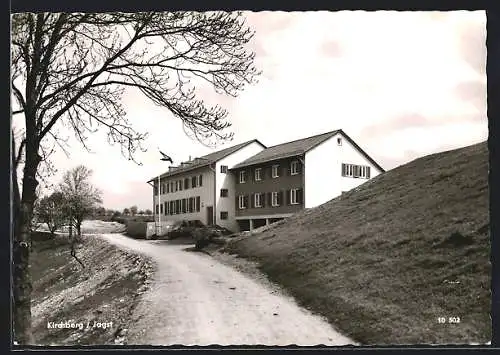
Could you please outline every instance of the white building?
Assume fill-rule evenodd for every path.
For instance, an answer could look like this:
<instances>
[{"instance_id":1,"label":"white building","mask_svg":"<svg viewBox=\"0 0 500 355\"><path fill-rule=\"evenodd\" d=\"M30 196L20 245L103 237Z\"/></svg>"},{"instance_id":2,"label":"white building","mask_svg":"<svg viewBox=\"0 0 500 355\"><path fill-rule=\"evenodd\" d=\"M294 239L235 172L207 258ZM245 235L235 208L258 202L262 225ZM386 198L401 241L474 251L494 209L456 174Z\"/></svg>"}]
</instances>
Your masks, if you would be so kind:
<instances>
[{"instance_id":1,"label":"white building","mask_svg":"<svg viewBox=\"0 0 500 355\"><path fill-rule=\"evenodd\" d=\"M235 164L248 158L265 149L264 145L257 140L252 140L182 163L177 167L172 167L165 173L148 181L154 188L153 200L155 221L159 218L160 222L175 221L199 221L206 225L216 224L231 230L237 228L234 216L234 180L229 171Z\"/></svg>"},{"instance_id":2,"label":"white building","mask_svg":"<svg viewBox=\"0 0 500 355\"><path fill-rule=\"evenodd\" d=\"M379 165L366 153L342 130L338 130L270 147L266 147L256 139L185 162L161 175L159 186L160 194L159 203L157 194L158 176L147 182L154 184L155 193L153 199L155 218L159 212L162 221L199 221L206 225L216 224L233 231L251 229L289 216L303 208L311 208L322 204L384 172L383 168Z\"/></svg>"}]
</instances>

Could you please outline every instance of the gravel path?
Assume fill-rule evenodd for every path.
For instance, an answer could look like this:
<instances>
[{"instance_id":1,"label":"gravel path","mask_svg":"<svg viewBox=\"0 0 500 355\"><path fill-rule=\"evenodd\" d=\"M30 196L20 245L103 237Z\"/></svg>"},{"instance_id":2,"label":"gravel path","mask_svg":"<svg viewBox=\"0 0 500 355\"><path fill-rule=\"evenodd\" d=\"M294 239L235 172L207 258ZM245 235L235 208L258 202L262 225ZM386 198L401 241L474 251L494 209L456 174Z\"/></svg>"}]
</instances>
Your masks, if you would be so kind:
<instances>
[{"instance_id":1,"label":"gravel path","mask_svg":"<svg viewBox=\"0 0 500 355\"><path fill-rule=\"evenodd\" d=\"M299 307L291 298L280 294L275 289L228 266L205 254L184 250L191 245L177 245L167 241L155 241L135 240L119 234L104 234L103 238L120 247L136 251L152 257L157 264L157 269L150 288L143 296L135 312L133 322L134 326L129 329L128 344L171 345L175 344L190 345L208 345L212 344L225 345L338 345L355 344L351 340L341 335L324 320Z\"/></svg>"}]
</instances>

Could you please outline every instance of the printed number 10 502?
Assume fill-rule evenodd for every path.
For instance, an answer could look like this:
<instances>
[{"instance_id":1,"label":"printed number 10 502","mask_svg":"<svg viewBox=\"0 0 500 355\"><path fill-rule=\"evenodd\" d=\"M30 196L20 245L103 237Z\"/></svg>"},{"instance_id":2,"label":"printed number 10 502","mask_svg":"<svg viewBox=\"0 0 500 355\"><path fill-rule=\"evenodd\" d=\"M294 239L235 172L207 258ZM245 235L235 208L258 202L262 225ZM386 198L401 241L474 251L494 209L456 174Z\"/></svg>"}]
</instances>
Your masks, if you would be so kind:
<instances>
[{"instance_id":1,"label":"printed number 10 502","mask_svg":"<svg viewBox=\"0 0 500 355\"><path fill-rule=\"evenodd\" d=\"M446 323L455 324L460 323L460 317L438 317L438 323L442 324Z\"/></svg>"}]
</instances>

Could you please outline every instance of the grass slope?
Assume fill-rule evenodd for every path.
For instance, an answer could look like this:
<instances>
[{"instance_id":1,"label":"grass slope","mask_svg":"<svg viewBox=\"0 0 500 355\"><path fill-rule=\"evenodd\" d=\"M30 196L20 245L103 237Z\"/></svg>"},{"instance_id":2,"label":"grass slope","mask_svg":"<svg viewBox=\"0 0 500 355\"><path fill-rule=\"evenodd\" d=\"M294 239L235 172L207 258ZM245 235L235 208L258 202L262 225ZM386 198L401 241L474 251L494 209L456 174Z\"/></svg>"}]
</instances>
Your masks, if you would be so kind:
<instances>
[{"instance_id":1,"label":"grass slope","mask_svg":"<svg viewBox=\"0 0 500 355\"><path fill-rule=\"evenodd\" d=\"M379 176L342 196L313 209L303 211L270 229L256 235L235 240L226 247L228 251L259 262L262 270L274 281L280 284L304 306L324 316L342 332L363 344L449 344L478 342L485 343L491 339L490 302L490 261L488 173L488 152L486 142L473 146L423 157ZM449 317L460 317L459 324L448 323ZM446 317L446 323L440 324L437 317Z\"/></svg>"},{"instance_id":2,"label":"grass slope","mask_svg":"<svg viewBox=\"0 0 500 355\"><path fill-rule=\"evenodd\" d=\"M119 249L94 236L86 235L78 246L77 255L85 265L85 270L71 257L67 236L57 235L52 239L34 241L31 263L33 286L32 314L35 343L41 345L96 345L122 343L126 342L126 333L129 325L131 313L138 301L138 296L145 290L147 279L152 271L150 261ZM50 329L47 322L65 322L84 323L86 329ZM94 322L109 323L107 328L86 328L88 321L92 326Z\"/></svg>"}]
</instances>

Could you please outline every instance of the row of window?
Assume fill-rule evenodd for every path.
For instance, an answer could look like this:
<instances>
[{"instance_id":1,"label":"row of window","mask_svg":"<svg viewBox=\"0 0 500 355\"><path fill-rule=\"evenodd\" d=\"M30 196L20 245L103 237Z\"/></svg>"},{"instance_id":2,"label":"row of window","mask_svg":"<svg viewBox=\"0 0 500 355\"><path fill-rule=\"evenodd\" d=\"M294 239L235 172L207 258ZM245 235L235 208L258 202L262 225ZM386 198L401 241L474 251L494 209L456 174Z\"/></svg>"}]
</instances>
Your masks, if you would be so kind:
<instances>
[{"instance_id":1,"label":"row of window","mask_svg":"<svg viewBox=\"0 0 500 355\"><path fill-rule=\"evenodd\" d=\"M254 208L261 208L266 206L277 207L284 205L295 205L303 203L303 189L297 188L284 191L278 191L263 193L255 193L248 195L241 195L237 196L237 204L239 209ZM287 201L282 201L284 197Z\"/></svg>"},{"instance_id":2,"label":"row of window","mask_svg":"<svg viewBox=\"0 0 500 355\"><path fill-rule=\"evenodd\" d=\"M200 212L200 196L196 196L198 197L193 197L180 199L176 200L166 201L160 204L161 205L156 204L156 213L167 215L175 215L180 214Z\"/></svg>"},{"instance_id":3,"label":"row of window","mask_svg":"<svg viewBox=\"0 0 500 355\"><path fill-rule=\"evenodd\" d=\"M299 161L292 161L289 166L287 172L288 170L288 175L295 175L299 174L301 169ZM262 181L265 177L265 168L254 168L253 171L253 181ZM271 166L271 178L278 178L280 175L280 164L276 164ZM247 171L242 169L239 173L239 183L247 183Z\"/></svg>"},{"instance_id":4,"label":"row of window","mask_svg":"<svg viewBox=\"0 0 500 355\"><path fill-rule=\"evenodd\" d=\"M184 190L191 188L201 187L203 183L203 175L197 175L189 178L181 179L160 184L160 194L171 193ZM157 186L155 186L155 196L158 192Z\"/></svg>"},{"instance_id":5,"label":"row of window","mask_svg":"<svg viewBox=\"0 0 500 355\"><path fill-rule=\"evenodd\" d=\"M370 166L366 166L351 164L344 164L343 162L342 167L342 176L345 177L362 178L369 179L370 177Z\"/></svg>"}]
</instances>

